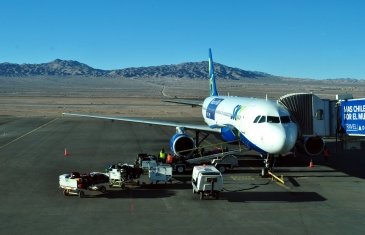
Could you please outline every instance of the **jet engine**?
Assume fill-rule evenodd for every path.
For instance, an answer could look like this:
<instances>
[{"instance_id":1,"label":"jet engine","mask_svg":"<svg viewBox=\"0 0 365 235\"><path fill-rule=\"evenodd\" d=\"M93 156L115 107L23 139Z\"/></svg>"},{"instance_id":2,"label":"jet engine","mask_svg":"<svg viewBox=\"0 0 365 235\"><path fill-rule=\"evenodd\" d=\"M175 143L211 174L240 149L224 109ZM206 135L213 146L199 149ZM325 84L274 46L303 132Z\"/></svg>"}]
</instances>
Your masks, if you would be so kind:
<instances>
[{"instance_id":1,"label":"jet engine","mask_svg":"<svg viewBox=\"0 0 365 235\"><path fill-rule=\"evenodd\" d=\"M324 141L321 137L317 136L312 136L308 137L305 137L303 140L302 145L304 150L307 155L312 156L316 156L322 153L323 150L325 145Z\"/></svg>"},{"instance_id":2,"label":"jet engine","mask_svg":"<svg viewBox=\"0 0 365 235\"><path fill-rule=\"evenodd\" d=\"M239 133L236 128L227 126L222 128L221 129L221 136L224 141L229 142L233 142L239 140L239 134L237 137L237 133Z\"/></svg>"},{"instance_id":3,"label":"jet engine","mask_svg":"<svg viewBox=\"0 0 365 235\"><path fill-rule=\"evenodd\" d=\"M183 133L175 133L170 140L170 148L174 155L179 156L188 156L194 151L195 145L194 140L189 136Z\"/></svg>"}]
</instances>

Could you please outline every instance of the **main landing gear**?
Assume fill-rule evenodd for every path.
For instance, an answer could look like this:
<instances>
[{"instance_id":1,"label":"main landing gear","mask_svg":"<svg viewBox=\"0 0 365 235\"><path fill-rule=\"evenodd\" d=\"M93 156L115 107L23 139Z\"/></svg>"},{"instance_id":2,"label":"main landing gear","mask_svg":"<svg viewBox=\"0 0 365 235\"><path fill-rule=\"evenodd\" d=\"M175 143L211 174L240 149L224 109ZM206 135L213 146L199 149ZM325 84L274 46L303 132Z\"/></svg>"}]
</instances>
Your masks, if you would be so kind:
<instances>
[{"instance_id":1,"label":"main landing gear","mask_svg":"<svg viewBox=\"0 0 365 235\"><path fill-rule=\"evenodd\" d=\"M270 154L267 154L267 156L264 160L265 167L262 168L260 176L263 177L268 177L269 175L269 170L271 173L274 166L275 160L274 155Z\"/></svg>"}]
</instances>

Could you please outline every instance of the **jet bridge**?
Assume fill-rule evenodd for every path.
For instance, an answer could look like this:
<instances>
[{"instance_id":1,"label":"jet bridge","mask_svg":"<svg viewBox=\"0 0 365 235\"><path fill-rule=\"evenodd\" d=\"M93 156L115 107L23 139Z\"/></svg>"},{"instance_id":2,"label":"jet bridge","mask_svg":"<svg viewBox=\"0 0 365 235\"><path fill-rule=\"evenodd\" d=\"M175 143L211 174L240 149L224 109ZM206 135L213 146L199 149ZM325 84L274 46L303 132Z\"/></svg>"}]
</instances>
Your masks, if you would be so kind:
<instances>
[{"instance_id":1,"label":"jet bridge","mask_svg":"<svg viewBox=\"0 0 365 235\"><path fill-rule=\"evenodd\" d=\"M353 99L349 94L336 96L336 100L321 99L315 95L308 93L293 93L280 97L278 101L287 108L297 123L300 129L300 134L304 136L314 136L316 135L324 137L336 137L336 143L338 137L343 143L343 149L363 149L365 145L363 140L365 135L365 99Z\"/></svg>"},{"instance_id":2,"label":"jet bridge","mask_svg":"<svg viewBox=\"0 0 365 235\"><path fill-rule=\"evenodd\" d=\"M278 101L288 109L292 116L298 124L300 128L300 134L305 136L309 135L330 136L334 136L336 132L336 103L325 99L323 100L317 96L309 93L293 93L280 97Z\"/></svg>"}]
</instances>

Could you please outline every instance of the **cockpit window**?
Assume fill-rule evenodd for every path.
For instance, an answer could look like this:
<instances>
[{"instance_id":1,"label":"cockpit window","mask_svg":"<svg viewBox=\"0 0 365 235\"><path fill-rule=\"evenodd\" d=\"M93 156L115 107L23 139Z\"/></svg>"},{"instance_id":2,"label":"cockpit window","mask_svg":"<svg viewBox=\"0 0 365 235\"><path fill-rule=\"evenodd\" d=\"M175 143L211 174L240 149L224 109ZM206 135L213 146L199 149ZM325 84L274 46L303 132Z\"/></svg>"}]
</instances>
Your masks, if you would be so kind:
<instances>
[{"instance_id":1,"label":"cockpit window","mask_svg":"<svg viewBox=\"0 0 365 235\"><path fill-rule=\"evenodd\" d=\"M290 123L291 121L290 117L288 116L281 116L280 119L281 119L281 123Z\"/></svg>"},{"instance_id":2,"label":"cockpit window","mask_svg":"<svg viewBox=\"0 0 365 235\"><path fill-rule=\"evenodd\" d=\"M278 116L267 116L267 122L270 123L280 123L280 120Z\"/></svg>"},{"instance_id":3,"label":"cockpit window","mask_svg":"<svg viewBox=\"0 0 365 235\"><path fill-rule=\"evenodd\" d=\"M259 123L265 123L266 121L266 116L261 116L261 117L258 122Z\"/></svg>"},{"instance_id":4,"label":"cockpit window","mask_svg":"<svg viewBox=\"0 0 365 235\"><path fill-rule=\"evenodd\" d=\"M262 116L260 115L256 117L253 122L256 123L266 123L264 122L271 123L289 123L293 120L289 117L291 116L280 116L282 117L276 116Z\"/></svg>"},{"instance_id":5,"label":"cockpit window","mask_svg":"<svg viewBox=\"0 0 365 235\"><path fill-rule=\"evenodd\" d=\"M257 123L261 116L257 116L254 120L254 121L252 122Z\"/></svg>"}]
</instances>

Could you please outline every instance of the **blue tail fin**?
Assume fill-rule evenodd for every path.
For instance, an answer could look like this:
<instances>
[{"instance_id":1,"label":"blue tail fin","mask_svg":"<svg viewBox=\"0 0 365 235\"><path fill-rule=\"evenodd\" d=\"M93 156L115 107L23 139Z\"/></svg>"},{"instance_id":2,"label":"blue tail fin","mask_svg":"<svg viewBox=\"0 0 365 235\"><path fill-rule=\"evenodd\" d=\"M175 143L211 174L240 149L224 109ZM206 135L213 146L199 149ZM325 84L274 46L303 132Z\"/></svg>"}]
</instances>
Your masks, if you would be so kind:
<instances>
[{"instance_id":1,"label":"blue tail fin","mask_svg":"<svg viewBox=\"0 0 365 235\"><path fill-rule=\"evenodd\" d=\"M218 96L214 74L214 64L213 62L211 49L209 47L209 71L210 87L210 96Z\"/></svg>"}]
</instances>

